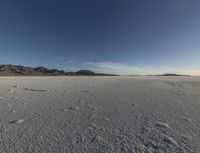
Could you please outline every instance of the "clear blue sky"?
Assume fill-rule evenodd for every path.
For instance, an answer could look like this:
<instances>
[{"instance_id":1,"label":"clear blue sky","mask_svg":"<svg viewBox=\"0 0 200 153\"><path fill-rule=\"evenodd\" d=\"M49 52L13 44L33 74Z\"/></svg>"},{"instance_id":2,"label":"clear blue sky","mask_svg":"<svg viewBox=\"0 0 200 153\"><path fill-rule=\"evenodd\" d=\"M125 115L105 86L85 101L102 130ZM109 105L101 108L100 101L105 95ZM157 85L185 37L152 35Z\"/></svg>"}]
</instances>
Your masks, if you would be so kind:
<instances>
[{"instance_id":1,"label":"clear blue sky","mask_svg":"<svg viewBox=\"0 0 200 153\"><path fill-rule=\"evenodd\" d=\"M54 68L54 67L67 70L73 70L83 68L87 68L98 71L114 72L122 74L146 74L166 72L175 72L196 74L200 74L200 0L0 0L0 63L20 64L31 66L39 66L41 65Z\"/></svg>"}]
</instances>

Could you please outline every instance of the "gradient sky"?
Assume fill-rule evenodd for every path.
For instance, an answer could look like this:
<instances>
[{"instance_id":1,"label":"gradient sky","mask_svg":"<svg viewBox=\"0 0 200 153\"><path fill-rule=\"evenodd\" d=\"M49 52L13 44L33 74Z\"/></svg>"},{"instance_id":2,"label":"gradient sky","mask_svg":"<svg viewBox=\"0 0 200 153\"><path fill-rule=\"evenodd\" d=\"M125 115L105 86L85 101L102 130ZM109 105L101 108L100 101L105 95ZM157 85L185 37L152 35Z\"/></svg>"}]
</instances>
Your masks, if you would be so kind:
<instances>
[{"instance_id":1,"label":"gradient sky","mask_svg":"<svg viewBox=\"0 0 200 153\"><path fill-rule=\"evenodd\" d=\"M30 66L46 66L50 68L58 68L66 70L89 69L97 71L124 74L149 74L169 72L198 75L200 75L200 0L0 0L0 63L5 64L18 64Z\"/></svg>"}]
</instances>

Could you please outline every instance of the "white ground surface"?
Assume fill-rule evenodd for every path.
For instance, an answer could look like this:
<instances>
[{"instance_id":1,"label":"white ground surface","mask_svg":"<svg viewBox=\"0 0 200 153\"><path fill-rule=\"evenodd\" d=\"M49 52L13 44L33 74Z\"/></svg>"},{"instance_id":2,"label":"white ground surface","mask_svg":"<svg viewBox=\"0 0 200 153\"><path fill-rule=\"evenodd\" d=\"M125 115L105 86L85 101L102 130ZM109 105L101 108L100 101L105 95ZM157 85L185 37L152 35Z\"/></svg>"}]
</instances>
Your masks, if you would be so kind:
<instances>
[{"instance_id":1,"label":"white ground surface","mask_svg":"<svg viewBox=\"0 0 200 153\"><path fill-rule=\"evenodd\" d=\"M190 77L0 77L0 153L7 153L86 153L149 153L153 152L164 153L196 153L200 152L200 78Z\"/></svg>"}]
</instances>

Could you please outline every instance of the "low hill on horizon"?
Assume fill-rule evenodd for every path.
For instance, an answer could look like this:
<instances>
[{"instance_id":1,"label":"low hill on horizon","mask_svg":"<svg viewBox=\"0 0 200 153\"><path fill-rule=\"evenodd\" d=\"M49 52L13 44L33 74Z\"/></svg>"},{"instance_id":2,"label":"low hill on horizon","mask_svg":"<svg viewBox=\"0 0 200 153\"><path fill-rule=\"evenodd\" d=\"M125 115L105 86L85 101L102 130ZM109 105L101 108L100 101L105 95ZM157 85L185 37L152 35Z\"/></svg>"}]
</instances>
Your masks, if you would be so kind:
<instances>
[{"instance_id":1,"label":"low hill on horizon","mask_svg":"<svg viewBox=\"0 0 200 153\"><path fill-rule=\"evenodd\" d=\"M166 74L158 75L156 76L191 76L189 75L184 75L180 74L168 73L164 73Z\"/></svg>"},{"instance_id":2,"label":"low hill on horizon","mask_svg":"<svg viewBox=\"0 0 200 153\"><path fill-rule=\"evenodd\" d=\"M114 74L96 73L95 72L88 70L82 70L75 72L66 72L63 70L53 69L49 69L45 67L38 67L34 68L20 65L4 64L0 64L0 76L118 76Z\"/></svg>"}]
</instances>

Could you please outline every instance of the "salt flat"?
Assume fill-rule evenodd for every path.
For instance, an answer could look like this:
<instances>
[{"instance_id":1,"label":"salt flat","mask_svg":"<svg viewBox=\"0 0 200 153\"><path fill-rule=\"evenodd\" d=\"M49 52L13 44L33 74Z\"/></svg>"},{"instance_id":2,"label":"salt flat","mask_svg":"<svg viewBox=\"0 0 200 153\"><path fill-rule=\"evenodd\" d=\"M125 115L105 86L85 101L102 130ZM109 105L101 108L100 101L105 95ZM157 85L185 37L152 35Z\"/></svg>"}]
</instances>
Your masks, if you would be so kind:
<instances>
[{"instance_id":1,"label":"salt flat","mask_svg":"<svg viewBox=\"0 0 200 153\"><path fill-rule=\"evenodd\" d=\"M0 77L0 152L5 153L88 153L155 153L196 153L200 152L200 77Z\"/></svg>"}]
</instances>

